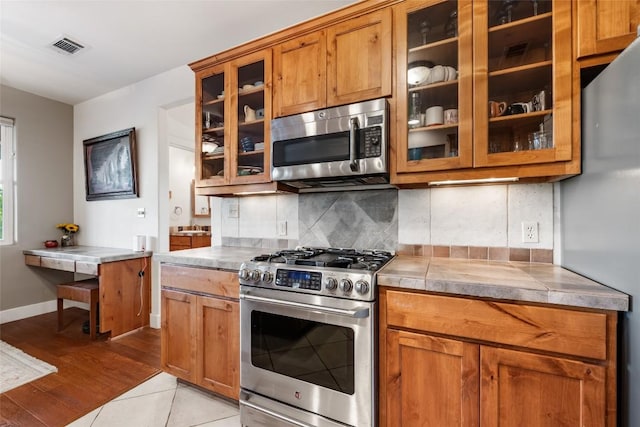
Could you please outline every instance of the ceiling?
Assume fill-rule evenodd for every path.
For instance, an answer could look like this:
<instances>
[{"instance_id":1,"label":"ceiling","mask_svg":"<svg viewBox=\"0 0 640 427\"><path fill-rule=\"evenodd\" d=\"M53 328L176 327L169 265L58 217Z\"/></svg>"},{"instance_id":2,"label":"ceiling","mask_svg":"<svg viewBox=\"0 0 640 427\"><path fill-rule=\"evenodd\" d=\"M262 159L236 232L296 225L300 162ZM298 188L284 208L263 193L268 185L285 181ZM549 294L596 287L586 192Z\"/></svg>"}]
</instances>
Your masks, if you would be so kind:
<instances>
[{"instance_id":1,"label":"ceiling","mask_svg":"<svg viewBox=\"0 0 640 427\"><path fill-rule=\"evenodd\" d=\"M73 105L211 55L351 3L355 0L68 0L0 0L0 84ZM71 55L56 52L50 45L63 36L86 47Z\"/></svg>"}]
</instances>

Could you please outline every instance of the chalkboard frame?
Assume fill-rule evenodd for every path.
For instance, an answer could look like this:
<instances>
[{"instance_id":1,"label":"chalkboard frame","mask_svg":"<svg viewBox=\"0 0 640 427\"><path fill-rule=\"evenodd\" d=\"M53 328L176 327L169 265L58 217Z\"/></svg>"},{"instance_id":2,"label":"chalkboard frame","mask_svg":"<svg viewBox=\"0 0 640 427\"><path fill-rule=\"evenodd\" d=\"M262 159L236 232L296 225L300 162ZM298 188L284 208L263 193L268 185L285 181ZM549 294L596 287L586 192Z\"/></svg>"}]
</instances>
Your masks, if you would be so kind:
<instances>
[{"instance_id":1,"label":"chalkboard frame","mask_svg":"<svg viewBox=\"0 0 640 427\"><path fill-rule=\"evenodd\" d=\"M136 168L137 160L135 127L133 127L88 139L83 141L86 199L88 201L133 198L139 197L137 173Z\"/></svg>"}]
</instances>

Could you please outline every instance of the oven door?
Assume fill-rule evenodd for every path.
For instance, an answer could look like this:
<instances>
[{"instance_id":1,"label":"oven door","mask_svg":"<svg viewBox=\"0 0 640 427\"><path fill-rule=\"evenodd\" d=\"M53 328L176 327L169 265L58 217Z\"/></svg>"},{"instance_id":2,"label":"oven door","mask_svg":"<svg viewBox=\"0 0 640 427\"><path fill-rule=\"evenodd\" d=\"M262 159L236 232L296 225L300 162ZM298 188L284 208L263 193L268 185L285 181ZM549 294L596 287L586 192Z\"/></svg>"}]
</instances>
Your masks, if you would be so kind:
<instances>
[{"instance_id":1,"label":"oven door","mask_svg":"<svg viewBox=\"0 0 640 427\"><path fill-rule=\"evenodd\" d=\"M350 300L241 286L240 298L241 334L241 366L240 381L242 389L348 425L361 427L374 425L376 396L375 377L375 303Z\"/></svg>"}]
</instances>

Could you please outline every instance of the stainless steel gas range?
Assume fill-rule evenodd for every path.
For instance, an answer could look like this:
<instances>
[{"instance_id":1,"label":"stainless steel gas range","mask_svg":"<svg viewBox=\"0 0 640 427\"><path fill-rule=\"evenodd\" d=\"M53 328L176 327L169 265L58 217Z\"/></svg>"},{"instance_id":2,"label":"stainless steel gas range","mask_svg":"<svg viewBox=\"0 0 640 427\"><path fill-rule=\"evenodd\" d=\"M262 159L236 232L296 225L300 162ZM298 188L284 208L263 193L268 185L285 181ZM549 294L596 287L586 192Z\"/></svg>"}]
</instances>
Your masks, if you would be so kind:
<instances>
[{"instance_id":1,"label":"stainless steel gas range","mask_svg":"<svg viewBox=\"0 0 640 427\"><path fill-rule=\"evenodd\" d=\"M239 273L240 281L241 352L240 385L241 425L250 427L263 426L295 426L299 427L350 426L366 427L376 425L376 365L377 355L376 342L377 306L376 272L394 257L392 253L383 251L325 248L299 248L260 256L244 263Z\"/></svg>"}]
</instances>

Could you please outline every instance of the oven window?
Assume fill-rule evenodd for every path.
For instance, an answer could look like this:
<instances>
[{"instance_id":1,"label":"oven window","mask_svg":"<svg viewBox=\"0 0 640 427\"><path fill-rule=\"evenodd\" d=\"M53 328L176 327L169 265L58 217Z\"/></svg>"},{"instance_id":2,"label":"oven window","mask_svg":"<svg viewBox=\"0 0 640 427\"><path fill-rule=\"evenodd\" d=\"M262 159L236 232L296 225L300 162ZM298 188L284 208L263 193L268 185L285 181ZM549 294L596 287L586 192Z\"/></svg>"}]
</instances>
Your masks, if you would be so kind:
<instances>
[{"instance_id":1,"label":"oven window","mask_svg":"<svg viewBox=\"0 0 640 427\"><path fill-rule=\"evenodd\" d=\"M348 394L354 394L354 331L348 328L257 311L251 311L251 359L254 366Z\"/></svg>"}]
</instances>

